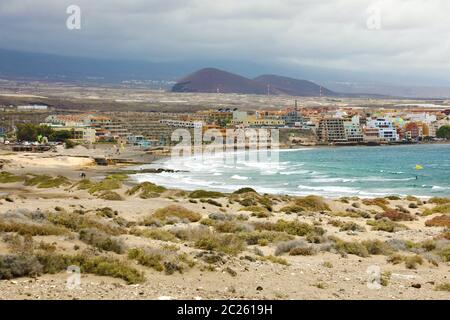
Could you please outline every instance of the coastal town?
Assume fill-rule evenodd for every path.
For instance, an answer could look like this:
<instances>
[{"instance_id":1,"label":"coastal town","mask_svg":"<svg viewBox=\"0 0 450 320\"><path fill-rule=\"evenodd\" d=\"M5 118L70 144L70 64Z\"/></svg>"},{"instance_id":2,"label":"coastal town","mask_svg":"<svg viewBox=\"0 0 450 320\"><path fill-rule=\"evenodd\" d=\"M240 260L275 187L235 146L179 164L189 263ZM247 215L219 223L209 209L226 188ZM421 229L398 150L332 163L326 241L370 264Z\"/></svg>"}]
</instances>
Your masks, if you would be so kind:
<instances>
[{"instance_id":1,"label":"coastal town","mask_svg":"<svg viewBox=\"0 0 450 320\"><path fill-rule=\"evenodd\" d=\"M450 107L445 105L399 105L388 108L367 108L355 106L341 107L304 107L294 100L291 107L265 109L261 106L252 110L241 110L236 107L227 107L213 108L192 112L97 112L73 111L69 113L43 105L33 105L1 106L0 141L7 144L34 143L16 135L17 128L27 124L47 127L55 131L67 132L72 143L89 145L100 143L114 143L146 149L169 147L175 144L171 137L174 130L178 128L207 130L214 129L223 132L228 129L255 129L262 128L279 130L282 145L290 147L297 146L326 145L370 145L439 142L449 138L450 118Z\"/></svg>"}]
</instances>

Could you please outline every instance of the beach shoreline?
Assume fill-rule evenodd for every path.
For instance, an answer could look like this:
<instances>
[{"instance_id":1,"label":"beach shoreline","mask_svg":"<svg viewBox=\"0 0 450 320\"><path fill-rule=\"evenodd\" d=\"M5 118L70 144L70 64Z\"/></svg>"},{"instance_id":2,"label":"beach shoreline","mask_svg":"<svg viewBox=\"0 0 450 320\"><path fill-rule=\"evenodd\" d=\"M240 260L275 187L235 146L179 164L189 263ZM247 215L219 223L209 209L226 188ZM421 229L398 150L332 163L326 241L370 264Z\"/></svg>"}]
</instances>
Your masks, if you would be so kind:
<instances>
[{"instance_id":1,"label":"beach shoreline","mask_svg":"<svg viewBox=\"0 0 450 320\"><path fill-rule=\"evenodd\" d=\"M206 191L189 192L179 189L167 189L149 184L139 184L127 178L128 172L133 172L132 165L98 166L82 158L51 154L0 155L3 166L0 188L0 256L18 257L31 252L19 253L26 234L31 231L35 254L75 256L79 254L111 259L143 274L136 280L85 272L81 276L81 290L66 289L67 274L64 269L54 274L44 273L32 277L25 275L0 281L0 299L159 299L164 296L176 299L448 299L448 292L435 289L447 283L449 264L443 253L449 241L446 224L426 225L443 215L438 204L412 197L369 199L355 197L329 198L261 194L250 190L213 193ZM144 265L127 253L134 248L140 248L146 252L161 252L161 268ZM377 265L383 275L383 284L377 289L370 288L367 271ZM83 236L88 230L98 237L105 237L124 250L112 249ZM192 221L173 217L166 221L152 221L160 212L185 212ZM420 255L420 263L415 263L413 268L403 262L395 264L389 262L395 254L405 258ZM91 228L76 227L77 221L91 221ZM224 248L212 242L223 237L228 239ZM433 243L428 252L421 249L426 243ZM209 238L195 240L203 231ZM285 225L286 229L259 230L256 228L279 228ZM19 229L32 224L35 229ZM44 232L38 228L53 227ZM78 176L83 172L87 179Z\"/></svg>"}]
</instances>

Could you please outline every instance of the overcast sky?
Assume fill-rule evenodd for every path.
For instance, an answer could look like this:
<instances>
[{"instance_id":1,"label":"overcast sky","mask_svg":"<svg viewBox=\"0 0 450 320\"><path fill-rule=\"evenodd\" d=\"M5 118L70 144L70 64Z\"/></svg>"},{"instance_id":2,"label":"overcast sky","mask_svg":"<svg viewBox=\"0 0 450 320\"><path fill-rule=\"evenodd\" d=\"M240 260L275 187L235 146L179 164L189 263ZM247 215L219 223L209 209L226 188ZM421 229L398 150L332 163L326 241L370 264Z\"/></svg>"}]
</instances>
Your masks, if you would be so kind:
<instances>
[{"instance_id":1,"label":"overcast sky","mask_svg":"<svg viewBox=\"0 0 450 320\"><path fill-rule=\"evenodd\" d=\"M431 79L446 85L450 83L450 0L384 0L378 1L356 0L128 0L0 0L0 47L4 48L78 56L105 57L157 61L213 59L247 61L272 65L282 65L289 68L317 67L405 77L425 85ZM81 30L67 30L67 7L74 4L81 8ZM378 9L380 13L380 25L376 25ZM367 20L376 22L368 28Z\"/></svg>"}]
</instances>

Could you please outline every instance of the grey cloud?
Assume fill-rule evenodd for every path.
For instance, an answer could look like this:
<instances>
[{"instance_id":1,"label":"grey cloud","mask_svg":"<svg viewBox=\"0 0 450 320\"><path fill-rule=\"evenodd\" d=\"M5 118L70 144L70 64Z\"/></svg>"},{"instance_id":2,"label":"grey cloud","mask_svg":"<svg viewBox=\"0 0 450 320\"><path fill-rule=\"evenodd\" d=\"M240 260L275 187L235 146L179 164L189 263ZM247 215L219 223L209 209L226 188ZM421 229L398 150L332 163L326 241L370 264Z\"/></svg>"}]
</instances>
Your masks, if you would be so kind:
<instances>
[{"instance_id":1,"label":"grey cloud","mask_svg":"<svg viewBox=\"0 0 450 320\"><path fill-rule=\"evenodd\" d=\"M205 59L226 59L270 63L281 63L293 68L310 67L338 68L365 72L414 74L419 77L425 73L447 81L450 70L450 19L446 16L450 9L450 2L443 0L254 0L213 1L209 0L69 0L39 0L1 0L0 5L0 37L2 45L8 48L73 55L138 59L158 61ZM73 3L82 8L82 31L70 31L65 28L66 8ZM381 9L381 30L368 30L366 26L367 8L374 5Z\"/></svg>"}]
</instances>

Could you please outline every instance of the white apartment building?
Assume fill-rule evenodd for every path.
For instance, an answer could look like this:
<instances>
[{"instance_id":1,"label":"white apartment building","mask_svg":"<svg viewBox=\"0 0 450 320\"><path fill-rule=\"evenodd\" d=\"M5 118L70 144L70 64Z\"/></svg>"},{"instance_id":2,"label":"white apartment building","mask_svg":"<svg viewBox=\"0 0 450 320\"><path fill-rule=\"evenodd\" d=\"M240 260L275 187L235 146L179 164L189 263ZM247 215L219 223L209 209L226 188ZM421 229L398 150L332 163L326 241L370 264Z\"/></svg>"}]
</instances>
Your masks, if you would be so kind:
<instances>
[{"instance_id":1,"label":"white apartment building","mask_svg":"<svg viewBox=\"0 0 450 320\"><path fill-rule=\"evenodd\" d=\"M378 129L378 134L380 139L383 140L391 142L394 141L398 141L399 139L399 134L397 133L397 129L395 128L390 120L386 118L374 118L376 119L372 119L368 120L366 126L371 129L376 128Z\"/></svg>"},{"instance_id":2,"label":"white apartment building","mask_svg":"<svg viewBox=\"0 0 450 320\"><path fill-rule=\"evenodd\" d=\"M160 120L160 123L163 124L173 127L186 128L201 128L203 127L203 123L200 121L189 121L171 120Z\"/></svg>"}]
</instances>

